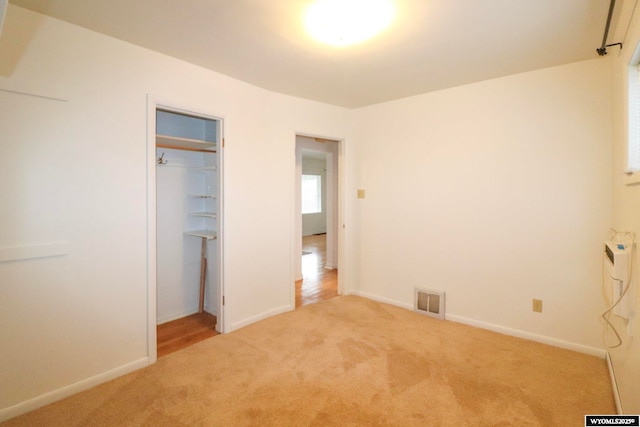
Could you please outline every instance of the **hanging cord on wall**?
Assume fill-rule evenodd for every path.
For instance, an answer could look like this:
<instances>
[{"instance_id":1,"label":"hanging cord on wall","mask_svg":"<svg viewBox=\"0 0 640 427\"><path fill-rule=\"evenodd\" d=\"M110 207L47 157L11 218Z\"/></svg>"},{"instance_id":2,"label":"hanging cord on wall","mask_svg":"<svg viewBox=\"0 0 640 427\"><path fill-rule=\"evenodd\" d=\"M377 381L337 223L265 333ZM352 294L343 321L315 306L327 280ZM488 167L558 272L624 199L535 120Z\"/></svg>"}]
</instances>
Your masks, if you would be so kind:
<instances>
[{"instance_id":1,"label":"hanging cord on wall","mask_svg":"<svg viewBox=\"0 0 640 427\"><path fill-rule=\"evenodd\" d=\"M622 43L606 44L607 42L608 35L615 5L616 0L610 0L610 5L606 23L603 38L601 47L597 48L596 51L598 55L603 56L607 54L607 47L619 45L622 50Z\"/></svg>"},{"instance_id":2,"label":"hanging cord on wall","mask_svg":"<svg viewBox=\"0 0 640 427\"><path fill-rule=\"evenodd\" d=\"M613 324L610 319L611 312L618 306L630 289L632 277L635 251L635 233L631 232L622 232L611 229L610 241L626 244L630 249L630 259L627 264L627 270L626 285L616 300L612 302L608 309L603 312L601 316L605 323L603 338L604 344L607 349L612 349L621 346L623 342L619 333ZM608 280L613 280L622 281L623 279L614 277L607 273L604 264L603 267L603 278L602 282L604 295L607 300L608 293ZM610 346L607 342L607 333L610 328L616 336L617 344ZM603 264L605 263L604 255L603 257Z\"/></svg>"}]
</instances>

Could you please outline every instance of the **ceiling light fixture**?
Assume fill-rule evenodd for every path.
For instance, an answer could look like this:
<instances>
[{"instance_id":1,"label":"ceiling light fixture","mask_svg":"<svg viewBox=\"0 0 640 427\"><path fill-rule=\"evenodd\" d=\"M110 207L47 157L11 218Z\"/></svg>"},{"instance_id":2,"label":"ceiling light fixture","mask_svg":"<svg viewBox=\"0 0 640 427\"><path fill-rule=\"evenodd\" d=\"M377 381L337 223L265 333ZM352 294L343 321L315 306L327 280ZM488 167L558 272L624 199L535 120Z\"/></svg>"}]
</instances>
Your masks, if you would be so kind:
<instances>
[{"instance_id":1,"label":"ceiling light fixture","mask_svg":"<svg viewBox=\"0 0 640 427\"><path fill-rule=\"evenodd\" d=\"M321 42L337 46L344 46L359 43L372 37L389 26L395 15L395 8L392 0L316 0L307 9L305 16L305 25L310 35Z\"/></svg>"}]
</instances>

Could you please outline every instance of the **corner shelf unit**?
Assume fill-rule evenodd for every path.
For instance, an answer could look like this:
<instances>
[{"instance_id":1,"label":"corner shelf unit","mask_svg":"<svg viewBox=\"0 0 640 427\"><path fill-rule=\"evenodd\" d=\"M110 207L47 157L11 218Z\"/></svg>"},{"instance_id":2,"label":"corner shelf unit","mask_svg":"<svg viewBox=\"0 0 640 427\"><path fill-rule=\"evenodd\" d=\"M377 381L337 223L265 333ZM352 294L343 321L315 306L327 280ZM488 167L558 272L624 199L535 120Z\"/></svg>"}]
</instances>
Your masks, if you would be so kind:
<instances>
[{"instance_id":1,"label":"corner shelf unit","mask_svg":"<svg viewBox=\"0 0 640 427\"><path fill-rule=\"evenodd\" d=\"M196 167L189 169L193 172L212 173L217 171L217 167L215 166L206 166L202 167Z\"/></svg>"},{"instance_id":2,"label":"corner shelf unit","mask_svg":"<svg viewBox=\"0 0 640 427\"><path fill-rule=\"evenodd\" d=\"M208 240L215 239L216 237L215 231L209 230L200 230L196 232L185 232L186 235L194 235L200 237L207 238ZM217 212L205 210L206 211L190 212L189 216L211 219L217 219ZM213 166L205 166L201 167L194 167L189 170L191 172L208 174L217 172L217 167ZM189 194L188 197L193 198L205 199L212 200L217 199L217 196L213 194Z\"/></svg>"},{"instance_id":3,"label":"corner shelf unit","mask_svg":"<svg viewBox=\"0 0 640 427\"><path fill-rule=\"evenodd\" d=\"M186 231L184 233L185 236L191 236L200 237L207 240L213 240L217 238L216 231L207 229L202 230ZM209 219L217 219L217 213L212 211L202 211L190 212L189 215L193 217L197 217ZM217 198L217 196L210 194L189 194L188 197L192 198L209 200L213 200ZM197 169L209 169L208 168L193 168L189 171L193 172Z\"/></svg>"},{"instance_id":4,"label":"corner shelf unit","mask_svg":"<svg viewBox=\"0 0 640 427\"><path fill-rule=\"evenodd\" d=\"M195 230L191 231L185 231L184 234L186 236L190 236L202 238L208 240L214 240L218 237L217 236L216 232L211 230Z\"/></svg>"},{"instance_id":5,"label":"corner shelf unit","mask_svg":"<svg viewBox=\"0 0 640 427\"><path fill-rule=\"evenodd\" d=\"M193 212L189 215L196 217L201 217L215 219L217 218L217 213L213 212Z\"/></svg>"}]
</instances>

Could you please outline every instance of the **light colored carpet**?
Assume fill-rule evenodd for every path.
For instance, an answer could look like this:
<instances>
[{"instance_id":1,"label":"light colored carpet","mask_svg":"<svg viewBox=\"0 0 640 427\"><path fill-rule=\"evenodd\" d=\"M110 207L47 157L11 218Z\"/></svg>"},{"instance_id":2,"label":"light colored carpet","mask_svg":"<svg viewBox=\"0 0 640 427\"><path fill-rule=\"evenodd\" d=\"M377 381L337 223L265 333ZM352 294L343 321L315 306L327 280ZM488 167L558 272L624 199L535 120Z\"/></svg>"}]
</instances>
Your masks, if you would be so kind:
<instances>
[{"instance_id":1,"label":"light colored carpet","mask_svg":"<svg viewBox=\"0 0 640 427\"><path fill-rule=\"evenodd\" d=\"M288 426L578 426L584 425L584 414L616 413L605 360L450 322L437 320L399 308L352 296L337 298L274 317L231 333L214 337L162 358L154 365L9 421L6 426L263 426L267 425Z\"/></svg>"}]
</instances>

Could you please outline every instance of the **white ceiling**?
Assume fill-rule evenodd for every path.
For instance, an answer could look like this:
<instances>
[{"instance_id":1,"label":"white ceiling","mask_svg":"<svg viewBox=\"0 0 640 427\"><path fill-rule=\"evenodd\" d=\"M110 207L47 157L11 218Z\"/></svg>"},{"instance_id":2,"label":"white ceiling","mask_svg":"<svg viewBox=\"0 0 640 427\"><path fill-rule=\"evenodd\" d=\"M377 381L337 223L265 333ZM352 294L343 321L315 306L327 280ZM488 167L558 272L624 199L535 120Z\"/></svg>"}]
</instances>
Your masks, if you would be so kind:
<instances>
[{"instance_id":1,"label":"white ceiling","mask_svg":"<svg viewBox=\"0 0 640 427\"><path fill-rule=\"evenodd\" d=\"M597 57L595 49L601 45L609 4L608 0L396 0L397 16L392 26L370 41L351 47L328 47L315 42L305 33L302 23L303 12L310 0L11 0L10 3L30 9L190 62L269 90L351 108L382 102L463 84ZM618 20L615 13L614 30Z\"/></svg>"}]
</instances>

